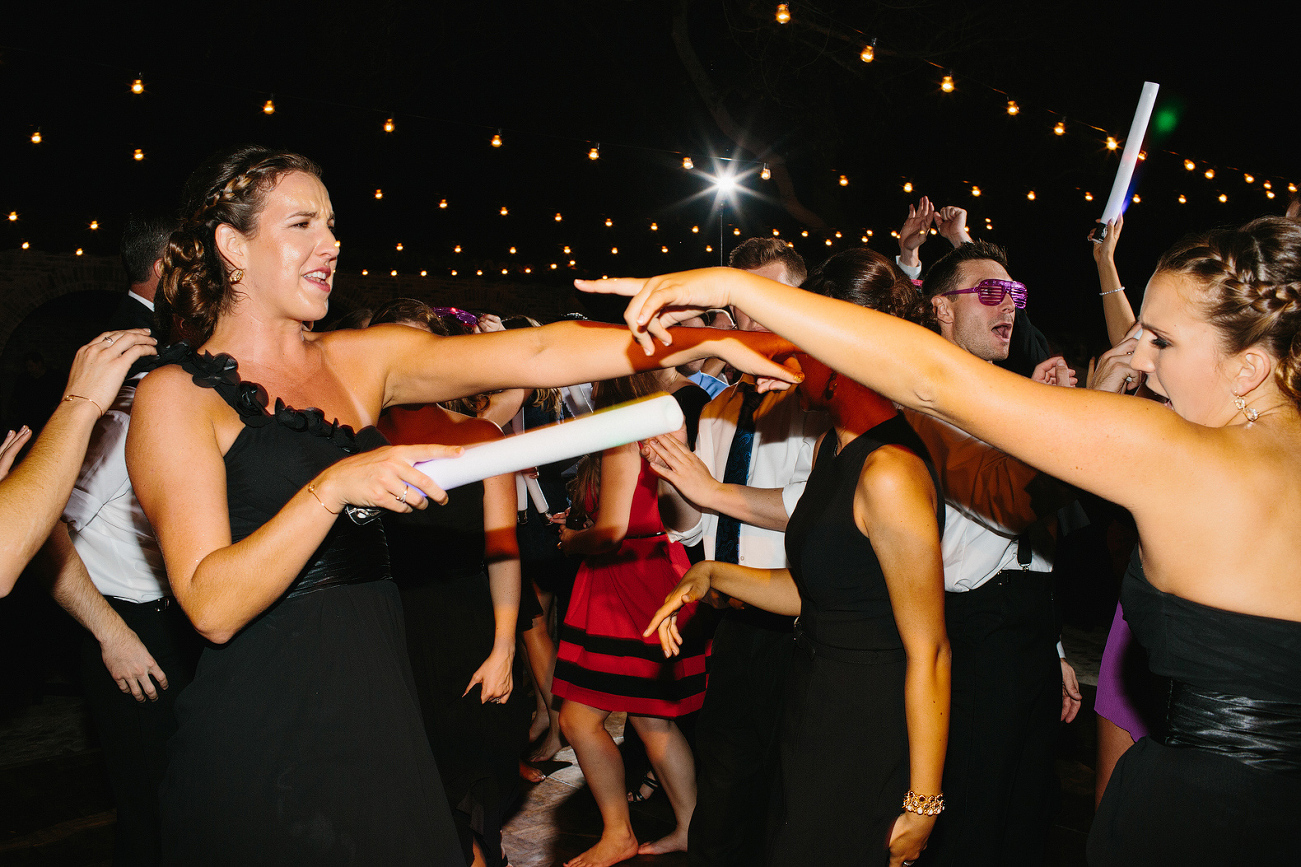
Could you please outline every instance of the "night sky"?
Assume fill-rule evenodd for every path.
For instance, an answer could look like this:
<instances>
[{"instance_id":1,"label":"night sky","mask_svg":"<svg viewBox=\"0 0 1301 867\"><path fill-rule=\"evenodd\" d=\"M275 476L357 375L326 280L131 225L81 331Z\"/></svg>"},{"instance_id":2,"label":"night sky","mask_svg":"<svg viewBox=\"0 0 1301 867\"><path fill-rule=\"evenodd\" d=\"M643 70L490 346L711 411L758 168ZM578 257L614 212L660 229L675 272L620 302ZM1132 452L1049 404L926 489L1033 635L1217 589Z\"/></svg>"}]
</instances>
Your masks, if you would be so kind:
<instances>
[{"instance_id":1,"label":"night sky","mask_svg":"<svg viewBox=\"0 0 1301 867\"><path fill-rule=\"evenodd\" d=\"M1120 154L1102 145L1108 133L1124 139L1143 80L1160 82L1163 131L1153 131L1119 255L1122 279L1140 288L1160 251L1186 232L1284 210L1289 181L1301 181L1295 161L1294 65L1277 34L1294 35L1296 22L1258 14L1257 4L1235 3L1211 19L1190 12L1121 14L1119 4L791 2L792 24L775 23L776 3L717 0L688 2L406 3L378 1L346 4L101 4L88 14L54 3L8 17L0 38L0 248L111 255L126 210L172 206L185 176L206 154L235 143L256 142L296 149L319 161L337 213L343 272L509 273L547 292L562 291L573 276L644 274L718 263L719 214L707 175L729 164L751 191L723 213L727 250L746 235L781 231L812 264L872 232L871 246L892 255L898 249L889 234L918 195L969 208L972 233L1008 246L1015 276L1030 284L1032 313L1049 332L1101 332L1093 265L1084 236L1101 210ZM675 14L720 106L787 163L798 199L827 224L823 232L781 209L773 182L758 178L763 159L737 150L715 121L674 45ZM929 263L948 245L934 237L921 250ZM876 61L865 65L858 52L875 37ZM942 94L939 79L951 70L957 89ZM138 76L146 92L129 92Z\"/></svg>"}]
</instances>

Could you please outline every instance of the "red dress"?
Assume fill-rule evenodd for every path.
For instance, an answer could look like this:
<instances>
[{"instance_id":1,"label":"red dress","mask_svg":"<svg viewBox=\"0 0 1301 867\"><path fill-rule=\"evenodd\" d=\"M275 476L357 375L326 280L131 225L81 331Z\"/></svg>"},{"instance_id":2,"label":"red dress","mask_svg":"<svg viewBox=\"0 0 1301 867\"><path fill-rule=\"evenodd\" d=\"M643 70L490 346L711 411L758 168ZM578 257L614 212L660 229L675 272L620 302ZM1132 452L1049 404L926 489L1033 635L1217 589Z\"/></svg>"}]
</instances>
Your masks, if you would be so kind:
<instances>
[{"instance_id":1,"label":"red dress","mask_svg":"<svg viewBox=\"0 0 1301 867\"><path fill-rule=\"evenodd\" d=\"M569 607L561 631L553 687L554 694L598 709L673 718L699 710L704 699L707 640L692 633L691 623L695 602L683 608L677 619L685 641L680 655L666 660L657 637L643 638L641 633L690 565L682 544L668 540L658 511L657 478L643 458L634 494L627 535L616 553L586 558L577 573Z\"/></svg>"}]
</instances>

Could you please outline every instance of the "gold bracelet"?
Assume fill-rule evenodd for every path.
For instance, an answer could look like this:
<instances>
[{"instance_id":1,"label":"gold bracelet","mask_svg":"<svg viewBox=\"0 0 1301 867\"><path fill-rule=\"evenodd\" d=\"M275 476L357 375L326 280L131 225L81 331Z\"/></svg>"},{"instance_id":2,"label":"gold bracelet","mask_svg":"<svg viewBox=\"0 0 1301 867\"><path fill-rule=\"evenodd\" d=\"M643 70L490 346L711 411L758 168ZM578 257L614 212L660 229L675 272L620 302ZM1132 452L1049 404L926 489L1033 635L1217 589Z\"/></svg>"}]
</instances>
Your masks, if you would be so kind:
<instances>
[{"instance_id":1,"label":"gold bracelet","mask_svg":"<svg viewBox=\"0 0 1301 867\"><path fill-rule=\"evenodd\" d=\"M929 796L923 796L909 790L903 801L903 810L921 815L938 815L944 810L943 793Z\"/></svg>"},{"instance_id":2,"label":"gold bracelet","mask_svg":"<svg viewBox=\"0 0 1301 867\"><path fill-rule=\"evenodd\" d=\"M61 402L67 402L75 399L79 399L87 401L94 405L98 411L101 418L104 414L104 410L100 407L98 403L92 399L87 397L75 394L69 394L63 398Z\"/></svg>"},{"instance_id":3,"label":"gold bracelet","mask_svg":"<svg viewBox=\"0 0 1301 867\"><path fill-rule=\"evenodd\" d=\"M341 512L335 512L328 509L317 493L314 482L307 485L307 489L318 501L327 512L336 516Z\"/></svg>"}]
</instances>

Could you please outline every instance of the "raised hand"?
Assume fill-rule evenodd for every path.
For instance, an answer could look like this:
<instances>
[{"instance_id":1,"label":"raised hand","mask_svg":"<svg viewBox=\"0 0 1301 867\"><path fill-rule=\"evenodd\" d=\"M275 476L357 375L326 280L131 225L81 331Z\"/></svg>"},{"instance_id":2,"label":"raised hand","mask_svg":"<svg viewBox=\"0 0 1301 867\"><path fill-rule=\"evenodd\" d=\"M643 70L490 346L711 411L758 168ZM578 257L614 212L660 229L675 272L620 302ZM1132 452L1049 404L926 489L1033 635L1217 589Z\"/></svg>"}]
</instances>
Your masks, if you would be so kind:
<instances>
[{"instance_id":1,"label":"raised hand","mask_svg":"<svg viewBox=\"0 0 1301 867\"><path fill-rule=\"evenodd\" d=\"M1103 262L1114 263L1114 254L1124 223L1123 215L1119 215L1113 221L1107 221L1105 237L1100 239L1096 237L1097 229L1091 230L1088 236L1089 240L1093 242L1092 251L1095 263L1102 264ZM1099 219L1097 222L1102 223Z\"/></svg>"},{"instance_id":2,"label":"raised hand","mask_svg":"<svg viewBox=\"0 0 1301 867\"><path fill-rule=\"evenodd\" d=\"M1131 362L1138 340L1135 334L1138 330L1135 326L1126 338L1101 356L1092 364L1085 386L1090 389L1115 393L1126 393L1136 391L1142 383L1143 374L1133 368Z\"/></svg>"},{"instance_id":3,"label":"raised hand","mask_svg":"<svg viewBox=\"0 0 1301 867\"><path fill-rule=\"evenodd\" d=\"M618 278L598 280L575 279L575 286L582 291L604 294L617 294L633 298L623 315L633 334L648 355L653 354L653 341L657 340L667 347L673 342L667 330L672 325L701 315L709 309L726 307L731 304L728 281L730 269L721 267L682 272L645 279L635 278Z\"/></svg>"},{"instance_id":4,"label":"raised hand","mask_svg":"<svg viewBox=\"0 0 1301 867\"><path fill-rule=\"evenodd\" d=\"M927 197L923 196L916 207L909 205L908 215L899 231L900 262L906 266L915 267L921 265L917 251L927 238L936 215L936 210Z\"/></svg>"},{"instance_id":5,"label":"raised hand","mask_svg":"<svg viewBox=\"0 0 1301 867\"><path fill-rule=\"evenodd\" d=\"M965 209L955 206L945 206L937 211L935 215L935 224L939 234L956 247L966 242L970 242L971 238L966 228L967 214Z\"/></svg>"},{"instance_id":6,"label":"raised hand","mask_svg":"<svg viewBox=\"0 0 1301 867\"><path fill-rule=\"evenodd\" d=\"M1030 377L1035 381L1050 385L1073 387L1077 384L1077 378L1074 370L1067 365L1063 356L1053 356L1038 364Z\"/></svg>"}]
</instances>

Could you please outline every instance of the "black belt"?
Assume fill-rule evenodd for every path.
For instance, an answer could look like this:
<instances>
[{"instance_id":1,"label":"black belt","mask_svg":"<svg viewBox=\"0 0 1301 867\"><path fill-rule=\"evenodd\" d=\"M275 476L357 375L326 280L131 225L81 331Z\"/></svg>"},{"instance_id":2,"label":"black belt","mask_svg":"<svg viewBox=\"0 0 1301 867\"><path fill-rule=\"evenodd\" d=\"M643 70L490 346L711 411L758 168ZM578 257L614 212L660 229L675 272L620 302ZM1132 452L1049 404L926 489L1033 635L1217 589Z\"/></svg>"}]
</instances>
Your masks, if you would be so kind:
<instances>
[{"instance_id":1,"label":"black belt","mask_svg":"<svg viewBox=\"0 0 1301 867\"><path fill-rule=\"evenodd\" d=\"M796 645L815 658L820 657L840 662L858 665L880 665L900 662L906 660L906 653L902 647L882 649L861 649L840 647L820 642L803 629L797 621L794 632Z\"/></svg>"},{"instance_id":2,"label":"black belt","mask_svg":"<svg viewBox=\"0 0 1301 867\"><path fill-rule=\"evenodd\" d=\"M1220 693L1171 680L1166 722L1167 728L1163 741L1166 746L1194 748L1220 754L1263 770L1291 775L1301 775L1301 704L1251 698Z\"/></svg>"},{"instance_id":3,"label":"black belt","mask_svg":"<svg viewBox=\"0 0 1301 867\"><path fill-rule=\"evenodd\" d=\"M164 596L157 599L141 602L136 602L118 597L109 596L105 598L114 606L128 607L132 610L138 611L160 613L170 608L173 602L173 598L169 596Z\"/></svg>"}]
</instances>

